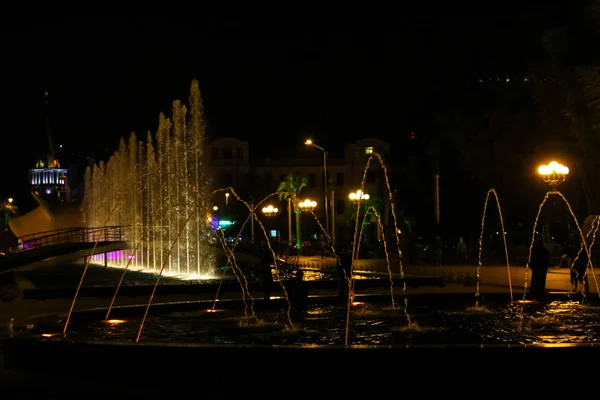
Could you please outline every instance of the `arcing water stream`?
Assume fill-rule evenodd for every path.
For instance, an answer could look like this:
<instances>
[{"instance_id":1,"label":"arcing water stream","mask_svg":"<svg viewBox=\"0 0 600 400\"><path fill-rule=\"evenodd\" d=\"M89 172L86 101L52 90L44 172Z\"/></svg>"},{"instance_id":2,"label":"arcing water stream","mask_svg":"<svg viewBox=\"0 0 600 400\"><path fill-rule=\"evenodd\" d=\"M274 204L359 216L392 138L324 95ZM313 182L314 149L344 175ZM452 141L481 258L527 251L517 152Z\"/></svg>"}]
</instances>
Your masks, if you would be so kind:
<instances>
[{"instance_id":1,"label":"arcing water stream","mask_svg":"<svg viewBox=\"0 0 600 400\"><path fill-rule=\"evenodd\" d=\"M568 200L566 198L561 192L554 190L547 192L544 198L540 204L535 219L532 232L532 239L529 247L529 251L525 271L524 288L521 311L521 321L523 320L524 314L524 306L526 302L526 297L528 289L528 272L530 265L533 247L537 230L538 223L541 212L544 206L550 197L554 195L560 197L566 205L576 225L579 234L581 245L587 254L588 264L594 278L597 292L600 293L600 289L596 275L593 269L593 264L591 260L591 252L586 239L587 235L584 235L582 230Z\"/></svg>"},{"instance_id":2,"label":"arcing water stream","mask_svg":"<svg viewBox=\"0 0 600 400\"><path fill-rule=\"evenodd\" d=\"M475 308L479 308L480 288L480 272L482 265L483 238L488 202L491 194L493 194L496 201L498 211L502 234L504 247L504 251L507 269L510 297L511 301L513 301L513 293L511 277L509 257L506 239L506 234L502 212L499 199L496 190L492 188L488 190L486 195L481 223L481 227L479 239L478 259L478 263L476 277L477 275L476 292L476 303Z\"/></svg>"}]
</instances>

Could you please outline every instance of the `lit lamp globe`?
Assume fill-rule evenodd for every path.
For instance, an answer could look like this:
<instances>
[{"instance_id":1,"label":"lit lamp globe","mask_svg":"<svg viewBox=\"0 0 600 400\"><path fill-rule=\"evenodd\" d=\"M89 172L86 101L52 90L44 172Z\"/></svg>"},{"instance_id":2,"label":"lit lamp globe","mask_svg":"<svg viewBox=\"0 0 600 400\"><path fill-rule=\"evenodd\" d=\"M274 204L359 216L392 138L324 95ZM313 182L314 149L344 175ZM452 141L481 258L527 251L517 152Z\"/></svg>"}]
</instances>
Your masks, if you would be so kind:
<instances>
[{"instance_id":1,"label":"lit lamp globe","mask_svg":"<svg viewBox=\"0 0 600 400\"><path fill-rule=\"evenodd\" d=\"M316 208L317 204L317 202L309 199L305 199L298 204L299 208L303 211L312 211Z\"/></svg>"},{"instance_id":2,"label":"lit lamp globe","mask_svg":"<svg viewBox=\"0 0 600 400\"><path fill-rule=\"evenodd\" d=\"M364 193L360 190L356 190L358 191L349 194L349 199L354 202L361 200L367 200L370 198L369 194Z\"/></svg>"},{"instance_id":3,"label":"lit lamp globe","mask_svg":"<svg viewBox=\"0 0 600 400\"><path fill-rule=\"evenodd\" d=\"M569 173L569 168L555 161L551 161L548 165L540 165L538 169L538 173L543 179L546 183L550 185L553 189L566 180L566 177Z\"/></svg>"},{"instance_id":4,"label":"lit lamp globe","mask_svg":"<svg viewBox=\"0 0 600 400\"><path fill-rule=\"evenodd\" d=\"M278 208L271 206L273 205L269 205L267 206L262 208L262 212L267 216L272 216L277 214L279 210L278 209Z\"/></svg>"}]
</instances>

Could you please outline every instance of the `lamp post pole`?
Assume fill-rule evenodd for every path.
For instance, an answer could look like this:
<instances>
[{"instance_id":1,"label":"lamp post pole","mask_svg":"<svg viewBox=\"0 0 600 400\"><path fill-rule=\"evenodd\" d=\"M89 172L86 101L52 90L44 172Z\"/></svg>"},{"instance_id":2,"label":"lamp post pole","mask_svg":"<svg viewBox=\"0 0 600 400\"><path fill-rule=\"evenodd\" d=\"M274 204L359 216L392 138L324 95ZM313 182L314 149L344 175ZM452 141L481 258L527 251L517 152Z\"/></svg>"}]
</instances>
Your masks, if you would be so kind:
<instances>
[{"instance_id":1,"label":"lamp post pole","mask_svg":"<svg viewBox=\"0 0 600 400\"><path fill-rule=\"evenodd\" d=\"M292 247L292 204L291 197L288 197L288 247Z\"/></svg>"},{"instance_id":2,"label":"lamp post pole","mask_svg":"<svg viewBox=\"0 0 600 400\"><path fill-rule=\"evenodd\" d=\"M552 191L557 191L558 186L565 181L567 176L569 173L569 168L555 161L551 161L548 165L540 165L538 169L538 173L542 176L543 180L549 185ZM547 238L549 234L543 234L543 240L547 242L546 238Z\"/></svg>"},{"instance_id":3,"label":"lamp post pole","mask_svg":"<svg viewBox=\"0 0 600 400\"><path fill-rule=\"evenodd\" d=\"M305 142L306 145L319 149L323 152L324 184L324 209L325 213L326 227L325 226L328 242L330 239L330 226L329 215L328 194L328 190L327 167L327 152L324 148L317 145L310 139L307 139Z\"/></svg>"},{"instance_id":4,"label":"lamp post pole","mask_svg":"<svg viewBox=\"0 0 600 400\"><path fill-rule=\"evenodd\" d=\"M330 228L329 217L328 194L328 190L327 167L327 153L326 151L322 149L323 151L324 178L324 206L326 222L326 231L328 236L329 236Z\"/></svg>"}]
</instances>

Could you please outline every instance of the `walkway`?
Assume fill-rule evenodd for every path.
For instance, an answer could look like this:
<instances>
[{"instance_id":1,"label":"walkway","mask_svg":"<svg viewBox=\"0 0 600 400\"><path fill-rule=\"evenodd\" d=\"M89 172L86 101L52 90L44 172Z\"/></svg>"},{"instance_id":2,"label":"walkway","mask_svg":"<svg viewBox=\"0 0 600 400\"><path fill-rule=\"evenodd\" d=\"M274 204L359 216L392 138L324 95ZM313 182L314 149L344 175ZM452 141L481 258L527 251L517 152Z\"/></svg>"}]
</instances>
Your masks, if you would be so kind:
<instances>
[{"instance_id":1,"label":"walkway","mask_svg":"<svg viewBox=\"0 0 600 400\"><path fill-rule=\"evenodd\" d=\"M430 284L406 288L406 295L445 293L475 294L477 287L477 266L418 266L404 265L406 276L444 276L446 286ZM25 276L23 281L17 283L21 291L7 301L0 302L0 325L6 325L12 317L18 322L26 320L31 315L50 313L66 313L71 305L71 298L51 298L43 299L23 298L22 291L32 283ZM507 266L495 265L480 268L480 281L479 290L482 295L489 293L505 293L510 296ZM96 265L90 267L85 281L93 285L97 284L114 288L122 275L123 269L111 268L104 270L103 266ZM155 303L177 301L214 300L216 293L187 290L177 293L164 289L161 294L160 287L156 294ZM571 289L568 269L550 269L547 276L547 291L569 293ZM525 268L521 266L509 268L514 299L522 298L525 279ZM111 300L106 295L95 297L86 295L79 298L75 310L108 306ZM123 290L114 305L138 305L148 303L148 294L132 295L133 291ZM55 283L61 275L64 282L70 287L77 283L81 277L82 265L70 265L70 272L63 268L54 279ZM132 271L127 273L126 285L152 285L156 280L156 275ZM390 294L389 287L371 287L357 288L357 294ZM330 289L316 285L311 290L310 295L330 295L335 294L334 284ZM190 281L181 281L165 277L162 281L166 285L191 285ZM241 298L241 290L229 290L221 297L234 299ZM357 264L366 266L385 261L379 260L358 260ZM405 292L403 287L398 281L394 286L394 293L399 296ZM590 276L590 292L598 293L595 279ZM252 295L255 299L263 296L261 290L253 290ZM318 259L306 258L300 260L317 264ZM385 280L389 277L387 273L375 273ZM278 291L276 283L272 296L282 295ZM399 278L399 273L393 272L394 278ZM107 292L113 293L108 287ZM328 263L332 268L334 264Z\"/></svg>"},{"instance_id":2,"label":"walkway","mask_svg":"<svg viewBox=\"0 0 600 400\"><path fill-rule=\"evenodd\" d=\"M100 254L130 248L129 244L125 239L125 227L119 226L109 226L100 228L87 228L83 227L63 229L37 233L19 238L21 245L16 251L0 257L0 273L17 268L21 269L35 268L69 262L96 254Z\"/></svg>"}]
</instances>

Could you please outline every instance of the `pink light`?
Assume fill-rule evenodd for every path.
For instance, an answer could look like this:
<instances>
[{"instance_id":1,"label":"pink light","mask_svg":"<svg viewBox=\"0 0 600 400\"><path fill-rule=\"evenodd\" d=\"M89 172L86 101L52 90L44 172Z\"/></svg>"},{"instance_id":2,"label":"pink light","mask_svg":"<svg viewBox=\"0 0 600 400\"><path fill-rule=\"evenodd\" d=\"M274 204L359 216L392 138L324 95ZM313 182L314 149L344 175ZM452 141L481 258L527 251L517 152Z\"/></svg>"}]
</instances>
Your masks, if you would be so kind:
<instances>
[{"instance_id":1,"label":"pink light","mask_svg":"<svg viewBox=\"0 0 600 400\"><path fill-rule=\"evenodd\" d=\"M128 259L134 259L137 257L133 254L129 254L131 255L128 255Z\"/></svg>"}]
</instances>

